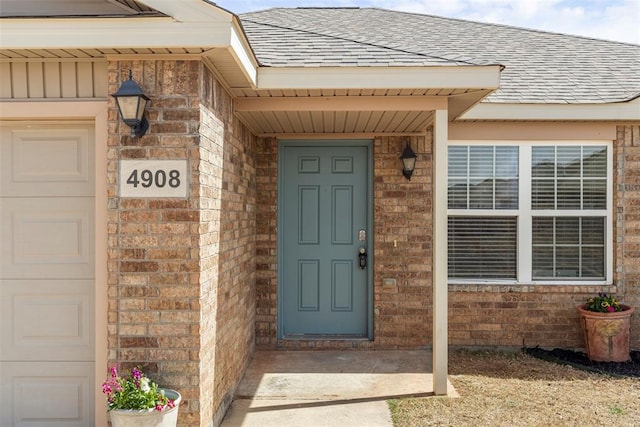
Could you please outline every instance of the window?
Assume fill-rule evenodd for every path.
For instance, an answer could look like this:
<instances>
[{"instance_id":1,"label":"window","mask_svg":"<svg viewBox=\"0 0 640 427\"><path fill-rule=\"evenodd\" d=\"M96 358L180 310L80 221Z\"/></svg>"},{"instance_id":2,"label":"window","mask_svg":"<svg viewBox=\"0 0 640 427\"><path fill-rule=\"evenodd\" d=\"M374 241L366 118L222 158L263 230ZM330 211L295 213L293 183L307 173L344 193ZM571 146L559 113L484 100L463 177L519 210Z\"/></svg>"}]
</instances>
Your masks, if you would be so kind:
<instances>
[{"instance_id":1,"label":"window","mask_svg":"<svg viewBox=\"0 0 640 427\"><path fill-rule=\"evenodd\" d=\"M580 281L610 281L611 250L606 241L612 226L611 209L609 153L608 145L583 143L579 145L520 142L516 144L451 144L448 150L448 272L450 280L502 280L524 283L567 280Z\"/></svg>"}]
</instances>

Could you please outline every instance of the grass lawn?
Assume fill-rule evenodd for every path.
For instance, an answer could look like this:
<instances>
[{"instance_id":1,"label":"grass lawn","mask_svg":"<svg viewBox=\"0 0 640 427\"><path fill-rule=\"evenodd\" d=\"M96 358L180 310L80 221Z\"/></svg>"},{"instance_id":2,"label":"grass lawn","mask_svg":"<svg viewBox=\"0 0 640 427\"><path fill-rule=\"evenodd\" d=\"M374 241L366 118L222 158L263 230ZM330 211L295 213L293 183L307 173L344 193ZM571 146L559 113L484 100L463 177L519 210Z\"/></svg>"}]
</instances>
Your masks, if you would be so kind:
<instances>
[{"instance_id":1,"label":"grass lawn","mask_svg":"<svg viewBox=\"0 0 640 427\"><path fill-rule=\"evenodd\" d=\"M435 397L395 400L389 401L394 427L441 426L640 426L640 381L636 379L622 379L586 372L564 365L543 361L521 353L483 352L459 351L449 352L449 379L459 394L460 398Z\"/></svg>"}]
</instances>

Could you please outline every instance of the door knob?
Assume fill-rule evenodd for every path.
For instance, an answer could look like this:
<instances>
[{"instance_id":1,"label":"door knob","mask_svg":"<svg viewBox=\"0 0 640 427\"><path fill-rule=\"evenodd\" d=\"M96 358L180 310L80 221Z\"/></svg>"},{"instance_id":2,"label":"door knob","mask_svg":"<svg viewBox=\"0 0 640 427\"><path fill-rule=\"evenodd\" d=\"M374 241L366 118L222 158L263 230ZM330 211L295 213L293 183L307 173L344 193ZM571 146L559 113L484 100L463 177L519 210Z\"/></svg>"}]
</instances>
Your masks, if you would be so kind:
<instances>
[{"instance_id":1,"label":"door knob","mask_svg":"<svg viewBox=\"0 0 640 427\"><path fill-rule=\"evenodd\" d=\"M361 269L365 269L367 265L367 257L366 248L362 245L359 249L359 265Z\"/></svg>"}]
</instances>

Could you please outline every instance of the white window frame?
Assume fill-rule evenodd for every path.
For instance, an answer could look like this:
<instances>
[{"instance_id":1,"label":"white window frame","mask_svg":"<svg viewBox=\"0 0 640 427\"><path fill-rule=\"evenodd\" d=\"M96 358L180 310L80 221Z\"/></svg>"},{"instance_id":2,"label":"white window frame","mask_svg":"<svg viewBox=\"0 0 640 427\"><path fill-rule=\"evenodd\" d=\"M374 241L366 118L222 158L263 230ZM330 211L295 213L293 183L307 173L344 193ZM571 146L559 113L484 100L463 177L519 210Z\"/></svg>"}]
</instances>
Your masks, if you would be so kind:
<instances>
[{"instance_id":1,"label":"white window frame","mask_svg":"<svg viewBox=\"0 0 640 427\"><path fill-rule=\"evenodd\" d=\"M449 279L448 284L499 284L532 285L611 285L613 280L613 169L613 142L609 140L505 140L499 141L485 140L450 140L447 146L518 146L519 169L518 174L519 193L518 198L519 210L481 209L447 209L447 216L517 216L518 231L517 238L517 279ZM532 217L548 216L554 217L567 216L576 217L603 216L603 210L531 210L531 155L533 146L606 146L607 150L605 233L604 239L605 247L605 280L566 279L556 278L534 280L532 276Z\"/></svg>"}]
</instances>

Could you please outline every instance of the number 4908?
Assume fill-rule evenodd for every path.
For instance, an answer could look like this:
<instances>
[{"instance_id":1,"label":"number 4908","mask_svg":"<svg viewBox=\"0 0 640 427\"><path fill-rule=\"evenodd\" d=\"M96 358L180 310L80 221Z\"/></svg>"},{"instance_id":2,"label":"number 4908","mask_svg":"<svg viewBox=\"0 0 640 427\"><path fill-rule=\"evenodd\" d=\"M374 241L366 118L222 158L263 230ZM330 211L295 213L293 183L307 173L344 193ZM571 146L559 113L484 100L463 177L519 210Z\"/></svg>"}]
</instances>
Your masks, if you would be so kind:
<instances>
[{"instance_id":1,"label":"number 4908","mask_svg":"<svg viewBox=\"0 0 640 427\"><path fill-rule=\"evenodd\" d=\"M140 185L144 188L149 188L153 186L159 188L163 188L167 185L172 188L178 188L181 184L180 171L174 169L167 171L161 169L154 172L148 169L140 170L134 169L128 177L126 183L136 188Z\"/></svg>"}]
</instances>

